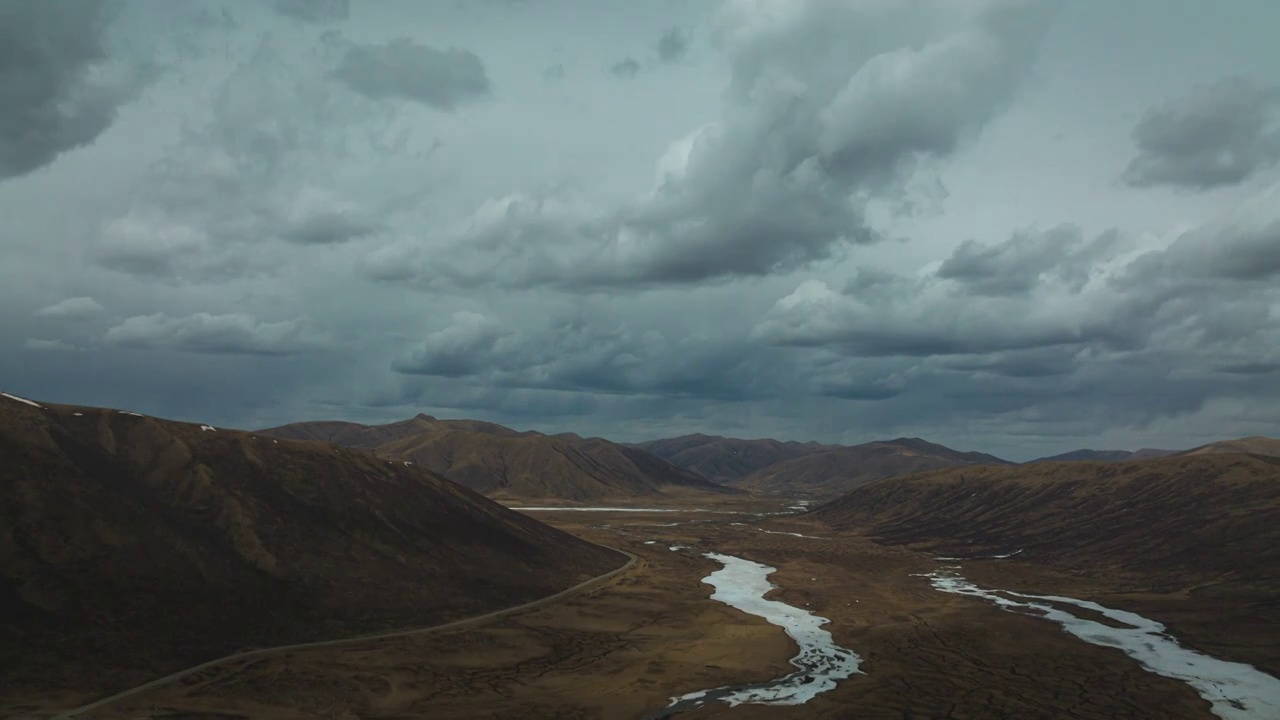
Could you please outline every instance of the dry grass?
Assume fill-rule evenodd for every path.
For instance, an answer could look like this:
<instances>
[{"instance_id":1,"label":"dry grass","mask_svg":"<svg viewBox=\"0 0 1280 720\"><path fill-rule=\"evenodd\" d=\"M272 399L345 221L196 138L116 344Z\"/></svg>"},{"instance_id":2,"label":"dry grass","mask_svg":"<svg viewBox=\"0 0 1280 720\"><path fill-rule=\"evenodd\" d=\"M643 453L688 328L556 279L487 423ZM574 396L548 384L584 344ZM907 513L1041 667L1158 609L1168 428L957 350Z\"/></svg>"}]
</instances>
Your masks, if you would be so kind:
<instances>
[{"instance_id":1,"label":"dry grass","mask_svg":"<svg viewBox=\"0 0 1280 720\"><path fill-rule=\"evenodd\" d=\"M623 558L514 512L423 469L318 442L280 440L97 409L56 406L41 409L4 401L0 410L0 700L31 694L47 697L69 688L87 698L242 649L432 624L533 600L614 568Z\"/></svg>"}]
</instances>

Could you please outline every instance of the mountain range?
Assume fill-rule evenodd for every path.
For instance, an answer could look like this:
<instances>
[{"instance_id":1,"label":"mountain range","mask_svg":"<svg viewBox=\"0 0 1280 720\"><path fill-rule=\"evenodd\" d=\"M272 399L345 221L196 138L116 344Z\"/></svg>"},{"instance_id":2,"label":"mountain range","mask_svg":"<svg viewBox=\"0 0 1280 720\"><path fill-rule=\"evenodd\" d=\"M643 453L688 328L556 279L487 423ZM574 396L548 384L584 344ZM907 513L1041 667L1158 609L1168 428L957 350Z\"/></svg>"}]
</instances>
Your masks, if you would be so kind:
<instances>
[{"instance_id":1,"label":"mountain range","mask_svg":"<svg viewBox=\"0 0 1280 720\"><path fill-rule=\"evenodd\" d=\"M117 688L241 649L430 625L544 597L620 566L626 558L508 509L421 466L312 440L292 440L105 409L44 404L8 396L0 399L0 684L29 688Z\"/></svg>"},{"instance_id":2,"label":"mountain range","mask_svg":"<svg viewBox=\"0 0 1280 720\"><path fill-rule=\"evenodd\" d=\"M638 446L695 472L708 473L718 481L734 487L773 494L833 496L879 479L948 467L981 464L1009 465L1008 461L982 453L958 451L917 438L902 438L847 446L777 441L772 439L744 440L702 435L692 435L643 443Z\"/></svg>"},{"instance_id":3,"label":"mountain range","mask_svg":"<svg viewBox=\"0 0 1280 720\"><path fill-rule=\"evenodd\" d=\"M340 422L302 422L260 431L263 435L278 438L321 440L368 451L387 459L412 462L490 497L513 501L532 499L582 501L704 493L723 495L737 492L635 447L618 444L599 438L584 438L570 434L551 436L535 432L521 432L491 423L468 420L442 420L422 414L408 420L379 426Z\"/></svg>"}]
</instances>

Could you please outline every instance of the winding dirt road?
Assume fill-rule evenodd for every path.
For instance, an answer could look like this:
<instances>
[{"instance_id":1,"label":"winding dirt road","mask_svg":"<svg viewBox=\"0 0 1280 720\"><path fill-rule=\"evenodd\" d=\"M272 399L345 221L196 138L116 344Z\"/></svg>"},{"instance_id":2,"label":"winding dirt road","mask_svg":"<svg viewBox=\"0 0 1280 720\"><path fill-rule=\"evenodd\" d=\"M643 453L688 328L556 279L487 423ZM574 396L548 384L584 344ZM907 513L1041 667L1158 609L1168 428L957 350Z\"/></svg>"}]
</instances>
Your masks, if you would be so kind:
<instances>
[{"instance_id":1,"label":"winding dirt road","mask_svg":"<svg viewBox=\"0 0 1280 720\"><path fill-rule=\"evenodd\" d=\"M299 650L338 646L383 639L427 635L472 627L551 604L596 588L634 569L641 560L635 554L616 548L608 548L627 556L629 560L619 568L549 596L521 605L503 609L477 616L430 627L380 633L337 639L262 648L228 655L171 674L81 706L52 715L51 720L69 720L73 718L93 718L87 713L124 699L218 666L243 660Z\"/></svg>"}]
</instances>

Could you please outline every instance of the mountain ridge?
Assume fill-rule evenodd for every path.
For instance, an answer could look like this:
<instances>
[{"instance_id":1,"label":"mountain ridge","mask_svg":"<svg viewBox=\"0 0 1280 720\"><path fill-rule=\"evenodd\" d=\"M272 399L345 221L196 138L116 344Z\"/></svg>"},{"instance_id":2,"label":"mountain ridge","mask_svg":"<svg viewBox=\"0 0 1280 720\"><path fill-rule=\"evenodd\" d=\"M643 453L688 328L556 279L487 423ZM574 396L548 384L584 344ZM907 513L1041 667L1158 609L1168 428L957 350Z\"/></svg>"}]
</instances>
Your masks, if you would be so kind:
<instances>
[{"instance_id":1,"label":"mountain ridge","mask_svg":"<svg viewBox=\"0 0 1280 720\"><path fill-rule=\"evenodd\" d=\"M615 568L626 560L620 554L550 527L419 467L322 442L271 438L254 433L161 419L108 409L0 399L0 656L2 685L34 691L106 692L251 646L274 645L430 625L534 600Z\"/></svg>"},{"instance_id":2,"label":"mountain ridge","mask_svg":"<svg viewBox=\"0 0 1280 720\"><path fill-rule=\"evenodd\" d=\"M483 494L505 500L545 500L590 501L690 493L731 494L735 492L638 448L598 438L586 438L570 433L547 435L533 431L518 431L495 423L473 420L441 420L421 413L407 420L380 425L324 421L294 423L258 431L271 437L318 439L372 452L387 459L414 462Z\"/></svg>"}]
</instances>

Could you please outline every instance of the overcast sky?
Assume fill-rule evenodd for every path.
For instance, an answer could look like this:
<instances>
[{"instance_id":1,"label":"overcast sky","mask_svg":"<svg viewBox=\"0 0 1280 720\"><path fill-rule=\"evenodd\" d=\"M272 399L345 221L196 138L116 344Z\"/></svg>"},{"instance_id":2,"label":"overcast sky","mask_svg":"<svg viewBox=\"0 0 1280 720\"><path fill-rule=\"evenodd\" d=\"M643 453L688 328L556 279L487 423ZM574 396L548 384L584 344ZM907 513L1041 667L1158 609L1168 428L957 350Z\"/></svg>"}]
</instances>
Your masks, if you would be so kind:
<instances>
[{"instance_id":1,"label":"overcast sky","mask_svg":"<svg viewBox=\"0 0 1280 720\"><path fill-rule=\"evenodd\" d=\"M0 390L47 401L119 407L162 416L249 428L314 418L388 422L421 412L630 441L692 432L852 443L907 434L1020 460L1075 448L1185 447L1233 435L1280 435L1280 44L1280 4L1272 0L1085 0L1057 3L992 0L512 0L223 2L0 0Z\"/></svg>"}]
</instances>

